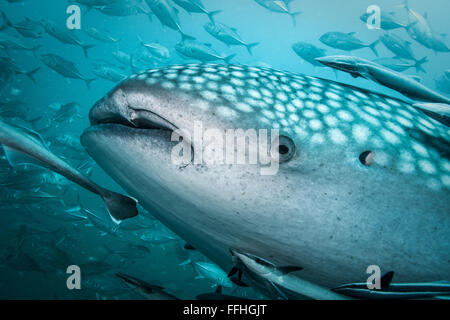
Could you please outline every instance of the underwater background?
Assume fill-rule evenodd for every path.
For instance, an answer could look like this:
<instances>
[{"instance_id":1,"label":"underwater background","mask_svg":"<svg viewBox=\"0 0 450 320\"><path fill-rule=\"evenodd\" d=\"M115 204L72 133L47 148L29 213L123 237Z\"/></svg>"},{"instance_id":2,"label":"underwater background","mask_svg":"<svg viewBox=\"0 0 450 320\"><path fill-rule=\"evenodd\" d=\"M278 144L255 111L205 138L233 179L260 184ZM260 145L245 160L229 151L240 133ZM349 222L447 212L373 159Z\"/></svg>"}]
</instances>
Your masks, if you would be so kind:
<instances>
[{"instance_id":1,"label":"underwater background","mask_svg":"<svg viewBox=\"0 0 450 320\"><path fill-rule=\"evenodd\" d=\"M3 155L0 166L0 299L140 299L139 295L129 290L115 274L121 271L162 287L180 299L194 299L198 294L214 291L214 281L197 278L198 272L185 260L208 261L200 253L185 246L185 242L167 229L142 208L138 217L122 223L118 228L109 220L101 200L58 175L47 170L29 166L20 170L12 169ZM0 117L12 122L26 123L41 134L53 152L84 172L101 185L119 192L123 192L85 153L79 142L79 136L89 125L88 113L91 107L122 79L138 71L166 65L199 62L179 55L174 46L181 41L180 33L165 26L152 13L150 18L144 1L115 0L126 8L142 7L146 9L120 10L108 15L103 6L90 6L96 1L34 0L0 0L0 9L4 14L1 20L0 48L2 60L0 73ZM222 57L236 54L231 63L260 66L331 79L380 92L406 100L399 93L361 78L355 79L345 73L336 73L331 69L310 64L297 55L292 46L300 41L309 43L326 50L326 55L349 54L344 51L329 47L318 39L329 31L352 32L365 44L371 44L385 34L386 30L372 30L359 18L370 5L377 5L385 12L395 12L396 19L406 25L407 16L401 0L351 0L285 1L290 13L299 12L295 25L289 14L272 12L253 0L203 0L204 7L209 11L222 10L214 16L214 20L236 29L240 37L247 43L260 43L252 48L252 54L243 46L227 46L207 33L203 27L210 19L206 14L188 13L169 0L170 5L178 8L180 22L183 32L210 46ZM423 84L444 94L450 93L450 75L444 72L450 68L449 52L436 53L413 40L404 27L388 31L410 42L416 59L429 58L423 66L425 72L418 72L413 66L403 73L420 77ZM409 7L422 14L426 13L428 23L436 34L442 35L442 42L447 43L445 35L449 29L448 0L409 0ZM81 30L73 30L83 45L91 46L86 57L81 46L64 43L50 34L43 25L50 23L66 29L67 7L76 3L81 9ZM51 69L44 61L47 54L56 55L74 63L84 79L96 79L87 86L85 81L67 78ZM395 55L381 43L377 45L378 58L369 48L354 50L351 54L366 59L391 58ZM82 290L67 290L68 265L79 265L82 271ZM261 294L249 288L225 288L227 293L249 298L264 298ZM160 57L142 44L157 43L168 49L170 54ZM102 41L94 38L86 32L93 27L110 39ZM26 25L36 32L25 36L17 30Z\"/></svg>"}]
</instances>

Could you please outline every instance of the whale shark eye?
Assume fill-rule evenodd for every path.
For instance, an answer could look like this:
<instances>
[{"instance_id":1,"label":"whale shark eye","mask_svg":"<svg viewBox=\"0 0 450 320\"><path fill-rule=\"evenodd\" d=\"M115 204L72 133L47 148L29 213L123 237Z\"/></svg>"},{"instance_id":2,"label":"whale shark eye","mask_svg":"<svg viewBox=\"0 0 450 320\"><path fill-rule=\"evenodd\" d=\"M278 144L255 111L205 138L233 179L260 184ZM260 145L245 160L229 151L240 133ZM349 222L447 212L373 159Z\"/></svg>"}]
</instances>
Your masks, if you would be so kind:
<instances>
[{"instance_id":1,"label":"whale shark eye","mask_svg":"<svg viewBox=\"0 0 450 320\"><path fill-rule=\"evenodd\" d=\"M286 136L280 134L279 139L279 144L276 149L278 150L274 150L271 152L276 152L278 155L280 163L281 162L286 162L292 159L295 154L296 150L295 144L292 139Z\"/></svg>"}]
</instances>

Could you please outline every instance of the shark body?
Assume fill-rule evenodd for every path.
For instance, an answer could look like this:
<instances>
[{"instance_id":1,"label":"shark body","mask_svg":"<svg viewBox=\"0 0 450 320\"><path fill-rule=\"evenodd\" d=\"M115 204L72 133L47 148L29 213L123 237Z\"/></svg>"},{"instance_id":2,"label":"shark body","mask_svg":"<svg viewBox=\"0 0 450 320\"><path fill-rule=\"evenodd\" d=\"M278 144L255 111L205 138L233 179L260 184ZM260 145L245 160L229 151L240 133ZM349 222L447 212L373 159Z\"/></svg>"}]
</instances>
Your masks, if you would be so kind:
<instances>
[{"instance_id":1,"label":"shark body","mask_svg":"<svg viewBox=\"0 0 450 320\"><path fill-rule=\"evenodd\" d=\"M377 265L383 270L394 270L398 280L404 283L449 280L450 236L450 164L449 129L406 102L369 91L327 80L264 68L213 64L191 64L154 69L134 75L116 87L95 105L90 112L91 125L81 137L82 143L98 164L148 210L185 240L227 271L233 267L230 247L270 261L275 265L288 265L302 267L295 275L314 285L329 289L360 280L369 265ZM192 133L194 124L199 121L208 128L277 129L288 143L283 147L291 156L282 161L276 175L261 175L259 165L215 165L191 163L183 166L173 163L171 156L175 142L171 141L172 131L181 128Z\"/></svg>"}]
</instances>

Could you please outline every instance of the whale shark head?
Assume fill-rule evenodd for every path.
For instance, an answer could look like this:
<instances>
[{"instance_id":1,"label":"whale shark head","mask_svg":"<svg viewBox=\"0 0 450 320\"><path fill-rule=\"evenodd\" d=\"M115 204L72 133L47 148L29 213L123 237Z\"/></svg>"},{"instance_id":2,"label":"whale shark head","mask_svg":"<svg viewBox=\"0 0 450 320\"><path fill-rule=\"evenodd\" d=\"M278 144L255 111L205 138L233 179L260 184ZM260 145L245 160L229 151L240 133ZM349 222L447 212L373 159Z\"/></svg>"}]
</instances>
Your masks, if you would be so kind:
<instances>
[{"instance_id":1,"label":"whale shark head","mask_svg":"<svg viewBox=\"0 0 450 320\"><path fill-rule=\"evenodd\" d=\"M448 214L449 202L442 200L450 185L449 137L448 129L404 102L371 92L326 80L263 68L227 65L196 64L173 66L150 70L133 76L116 87L93 107L90 113L91 126L82 134L81 143L102 168L153 214L186 240L222 266L232 266L229 248L236 248L282 265L302 265L305 278L316 278L325 283L348 282L350 274L364 271L369 260L389 265L392 250L398 250L405 261L395 266L398 272L414 272L412 255L400 253L409 248L408 243L426 242L425 249L437 244L438 233L412 234L407 230L430 229L434 222L430 210L439 214ZM244 135L246 160L257 152L256 162L236 162L239 145L214 144L225 140L229 129ZM379 239L381 232L391 247L387 250L371 250ZM193 149L187 162L176 162L173 157ZM322 270L324 256L331 262L331 270ZM262 174L262 168L277 167L271 174ZM196 139L196 132L201 126L204 139ZM212 146L225 146L224 152L212 152L221 147L207 149ZM398 239L397 234L408 234L407 239ZM207 160L197 162L200 152ZM226 154L235 152L229 163ZM426 216L421 222L413 216ZM276 135L279 143L270 144ZM414 207L408 207L408 201L415 203Z\"/></svg>"}]
</instances>

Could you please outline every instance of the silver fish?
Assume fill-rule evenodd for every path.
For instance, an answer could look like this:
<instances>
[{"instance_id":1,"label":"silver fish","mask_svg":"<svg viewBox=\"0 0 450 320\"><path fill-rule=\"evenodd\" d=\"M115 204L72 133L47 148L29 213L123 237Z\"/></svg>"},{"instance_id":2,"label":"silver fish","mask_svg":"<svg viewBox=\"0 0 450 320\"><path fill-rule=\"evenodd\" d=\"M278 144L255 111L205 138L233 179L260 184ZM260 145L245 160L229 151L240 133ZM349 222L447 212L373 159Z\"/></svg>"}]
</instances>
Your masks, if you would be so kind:
<instances>
[{"instance_id":1,"label":"silver fish","mask_svg":"<svg viewBox=\"0 0 450 320\"><path fill-rule=\"evenodd\" d=\"M387 49L391 51L395 56L399 58L403 58L417 61L417 60L411 48L411 42L403 40L402 38L394 34L389 34L387 33L380 37L380 41L385 45Z\"/></svg>"},{"instance_id":2,"label":"silver fish","mask_svg":"<svg viewBox=\"0 0 450 320\"><path fill-rule=\"evenodd\" d=\"M113 66L105 64L96 63L94 66L93 71L94 74L101 78L112 82L117 83L123 80L127 77L123 72L121 69L113 67Z\"/></svg>"},{"instance_id":3,"label":"silver fish","mask_svg":"<svg viewBox=\"0 0 450 320\"><path fill-rule=\"evenodd\" d=\"M436 52L450 52L450 48L446 45L438 35L433 32L427 21L425 17L421 15L417 12L409 8L407 0L404 0L404 6L407 11L408 17L408 25L407 30L410 36L419 43L425 47L433 50Z\"/></svg>"},{"instance_id":4,"label":"silver fish","mask_svg":"<svg viewBox=\"0 0 450 320\"><path fill-rule=\"evenodd\" d=\"M95 78L90 79L83 76L74 63L60 56L53 54L45 54L41 56L41 61L47 66L61 75L66 78L77 79L85 81L87 87L90 89L90 85L92 81L96 80Z\"/></svg>"},{"instance_id":5,"label":"silver fish","mask_svg":"<svg viewBox=\"0 0 450 320\"><path fill-rule=\"evenodd\" d=\"M334 48L346 51L351 51L363 48L370 48L377 57L378 53L376 47L380 40L377 40L370 44L364 44L362 41L355 37L355 32L346 33L338 32L327 32L320 37L320 41L326 45Z\"/></svg>"},{"instance_id":6,"label":"silver fish","mask_svg":"<svg viewBox=\"0 0 450 320\"><path fill-rule=\"evenodd\" d=\"M110 0L104 4L92 6L94 8L104 14L115 17L119 17L135 15L140 14L149 14L148 7L144 6L142 2L138 0Z\"/></svg>"},{"instance_id":7,"label":"silver fish","mask_svg":"<svg viewBox=\"0 0 450 320\"><path fill-rule=\"evenodd\" d=\"M289 7L289 2L291 1L271 0L255 0L258 4L267 9L270 11L280 13L288 14L292 19L293 25L296 26L296 17L302 13L301 11L293 12L291 11Z\"/></svg>"},{"instance_id":8,"label":"silver fish","mask_svg":"<svg viewBox=\"0 0 450 320\"><path fill-rule=\"evenodd\" d=\"M207 43L202 43L195 41L183 41L176 44L175 47L176 51L185 57L194 59L203 62L208 62L212 61L221 60L225 61L226 63L230 63L232 59L237 55L235 54L225 55L221 55L213 49L211 45Z\"/></svg>"},{"instance_id":9,"label":"silver fish","mask_svg":"<svg viewBox=\"0 0 450 320\"><path fill-rule=\"evenodd\" d=\"M173 0L174 3L181 7L189 13L202 13L207 15L211 21L212 22L214 22L214 16L223 11L219 10L213 11L208 11L204 6L201 0Z\"/></svg>"},{"instance_id":10,"label":"silver fish","mask_svg":"<svg viewBox=\"0 0 450 320\"><path fill-rule=\"evenodd\" d=\"M144 42L138 35L138 39L143 47L144 47L156 58L160 60L166 60L170 59L170 53L169 49L158 43L148 43Z\"/></svg>"}]
</instances>

